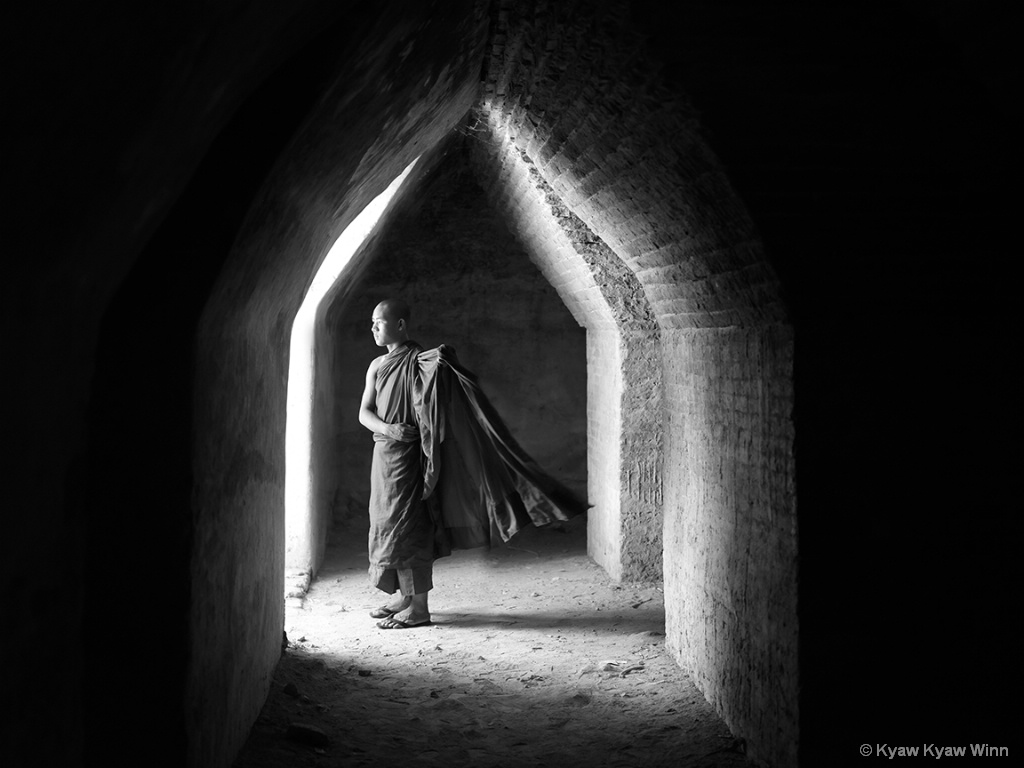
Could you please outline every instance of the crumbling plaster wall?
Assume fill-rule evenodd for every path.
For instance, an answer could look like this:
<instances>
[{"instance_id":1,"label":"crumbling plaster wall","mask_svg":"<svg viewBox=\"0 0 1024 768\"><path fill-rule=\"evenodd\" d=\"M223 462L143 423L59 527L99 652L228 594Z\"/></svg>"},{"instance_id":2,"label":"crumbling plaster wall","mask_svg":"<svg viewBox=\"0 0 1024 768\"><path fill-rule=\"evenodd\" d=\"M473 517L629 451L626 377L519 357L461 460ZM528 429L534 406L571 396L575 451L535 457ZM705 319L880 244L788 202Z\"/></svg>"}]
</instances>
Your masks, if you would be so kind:
<instances>
[{"instance_id":1,"label":"crumbling plaster wall","mask_svg":"<svg viewBox=\"0 0 1024 768\"><path fill-rule=\"evenodd\" d=\"M627 515L645 511L641 499L664 505L664 572L669 646L756 758L778 765L796 765L798 746L795 473L791 386L793 337L775 278L750 219L701 134L698 118L679 91L668 88L644 53L644 38L631 32L626 4L589 2L553 6L542 3L503 2L490 55L479 126L491 148L490 163L511 180L514 166L521 166L519 184L504 179L500 189L543 188L547 215L510 213L525 241L553 219L555 229L582 231L603 270L586 263L607 309L590 312L596 333L588 333L592 476L597 469L618 478L622 495L616 513L596 521L590 552L616 576L626 570L628 545L642 551L650 526L628 526ZM636 439L619 409L620 424L607 429L609 399L631 397L654 410L664 435L649 443ZM644 339L654 345L634 351L615 341L617 328L626 341L635 338L623 316L615 316L609 297L631 285ZM559 286L559 248L545 243L533 249ZM657 382L655 398L643 395L643 380ZM596 487L595 502L607 505L608 494ZM618 425L622 443L607 442Z\"/></svg>"},{"instance_id":2,"label":"crumbling plaster wall","mask_svg":"<svg viewBox=\"0 0 1024 768\"><path fill-rule=\"evenodd\" d=\"M362 45L352 51L313 114L281 160L252 210L204 313L197 342L194 473L194 539L192 564L191 661L186 689L189 765L225 765L240 745L263 702L279 654L283 626L284 448L287 359L290 325L305 289L329 247L352 218L418 155L432 147L459 122L476 97L481 44L487 28L471 2L446 5L447 14L429 5L405 4L402 15L383 14Z\"/></svg>"}]
</instances>

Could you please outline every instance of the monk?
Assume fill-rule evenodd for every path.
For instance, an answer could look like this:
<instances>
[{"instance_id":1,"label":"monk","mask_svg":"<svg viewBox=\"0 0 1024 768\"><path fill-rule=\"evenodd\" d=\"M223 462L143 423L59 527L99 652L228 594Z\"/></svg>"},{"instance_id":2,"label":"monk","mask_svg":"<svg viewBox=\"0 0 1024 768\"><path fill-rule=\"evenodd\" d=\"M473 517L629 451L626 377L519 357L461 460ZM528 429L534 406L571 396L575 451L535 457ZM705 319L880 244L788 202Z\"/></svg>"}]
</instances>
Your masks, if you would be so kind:
<instances>
[{"instance_id":1,"label":"monk","mask_svg":"<svg viewBox=\"0 0 1024 768\"><path fill-rule=\"evenodd\" d=\"M372 332L376 345L387 348L387 354L375 358L368 367L359 413L359 422L374 433L374 448L371 471L369 553L371 580L378 589L397 597L371 613L382 629L407 628L429 624L428 592L432 587L432 566L435 556L433 526L423 502L420 432L416 412L419 345L409 339L409 307L399 300L387 300L377 305L372 316Z\"/></svg>"},{"instance_id":2,"label":"monk","mask_svg":"<svg viewBox=\"0 0 1024 768\"><path fill-rule=\"evenodd\" d=\"M426 351L409 337L410 309L405 302L391 298L378 304L372 315L372 332L376 345L387 348L387 353L374 359L368 367L359 412L359 422L374 434L374 450L371 469L369 553L371 583L394 598L370 613L380 629L404 629L431 624L427 595L433 586L433 562L455 549L488 546L496 539L507 541L525 525L545 526L584 513L588 506L563 485L546 474L516 443L469 371L460 365L453 350L445 345Z\"/></svg>"}]
</instances>

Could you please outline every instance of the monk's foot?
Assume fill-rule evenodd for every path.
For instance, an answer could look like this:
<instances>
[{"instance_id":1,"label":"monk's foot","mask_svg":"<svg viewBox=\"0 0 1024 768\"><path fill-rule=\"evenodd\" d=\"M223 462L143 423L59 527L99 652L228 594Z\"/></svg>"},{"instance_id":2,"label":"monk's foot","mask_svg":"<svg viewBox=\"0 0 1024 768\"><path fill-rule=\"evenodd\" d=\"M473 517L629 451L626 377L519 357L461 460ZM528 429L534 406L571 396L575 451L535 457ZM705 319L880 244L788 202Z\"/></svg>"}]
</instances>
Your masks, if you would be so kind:
<instances>
[{"instance_id":1,"label":"monk's foot","mask_svg":"<svg viewBox=\"0 0 1024 768\"><path fill-rule=\"evenodd\" d=\"M381 629L407 629L420 626L426 626L432 624L429 616L425 619L414 619L402 620L398 618L398 614L394 615L377 622L377 627Z\"/></svg>"},{"instance_id":2,"label":"monk's foot","mask_svg":"<svg viewBox=\"0 0 1024 768\"><path fill-rule=\"evenodd\" d=\"M377 623L378 628L389 629L409 628L417 626L427 625L431 623L430 613L413 611L411 607L394 614Z\"/></svg>"},{"instance_id":3,"label":"monk's foot","mask_svg":"<svg viewBox=\"0 0 1024 768\"><path fill-rule=\"evenodd\" d=\"M370 612L371 617L377 619L381 619L390 617L408 608L411 603L411 597L400 595L388 603L375 609Z\"/></svg>"}]
</instances>

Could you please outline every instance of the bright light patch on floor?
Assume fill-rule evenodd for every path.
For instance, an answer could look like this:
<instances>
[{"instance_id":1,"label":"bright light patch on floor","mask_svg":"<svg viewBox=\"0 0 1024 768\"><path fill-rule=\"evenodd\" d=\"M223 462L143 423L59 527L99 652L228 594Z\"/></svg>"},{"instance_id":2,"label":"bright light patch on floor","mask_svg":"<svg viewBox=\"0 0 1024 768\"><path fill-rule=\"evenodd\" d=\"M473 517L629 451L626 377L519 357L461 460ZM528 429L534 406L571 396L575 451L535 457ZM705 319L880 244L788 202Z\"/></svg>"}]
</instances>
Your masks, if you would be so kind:
<instances>
[{"instance_id":1,"label":"bright light patch on floor","mask_svg":"<svg viewBox=\"0 0 1024 768\"><path fill-rule=\"evenodd\" d=\"M315 323L319 306L353 256L363 244L417 162L417 158L379 195L362 210L337 239L319 268L295 317L291 335L287 398L285 502L286 520L286 567L288 571L311 571L315 555L313 547L311 420L313 400Z\"/></svg>"}]
</instances>

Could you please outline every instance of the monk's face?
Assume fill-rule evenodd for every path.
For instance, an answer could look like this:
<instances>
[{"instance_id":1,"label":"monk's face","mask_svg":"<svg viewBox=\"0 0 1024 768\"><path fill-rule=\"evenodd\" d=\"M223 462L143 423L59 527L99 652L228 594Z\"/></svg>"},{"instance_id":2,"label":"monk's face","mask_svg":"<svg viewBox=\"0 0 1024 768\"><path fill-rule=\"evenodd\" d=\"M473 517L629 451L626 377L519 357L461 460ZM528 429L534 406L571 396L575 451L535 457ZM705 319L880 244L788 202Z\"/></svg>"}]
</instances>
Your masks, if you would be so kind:
<instances>
[{"instance_id":1,"label":"monk's face","mask_svg":"<svg viewBox=\"0 0 1024 768\"><path fill-rule=\"evenodd\" d=\"M381 303L375 308L372 317L372 334L377 345L382 347L398 343L402 340L401 334L402 332L401 321L395 318L393 313L386 304Z\"/></svg>"}]
</instances>

